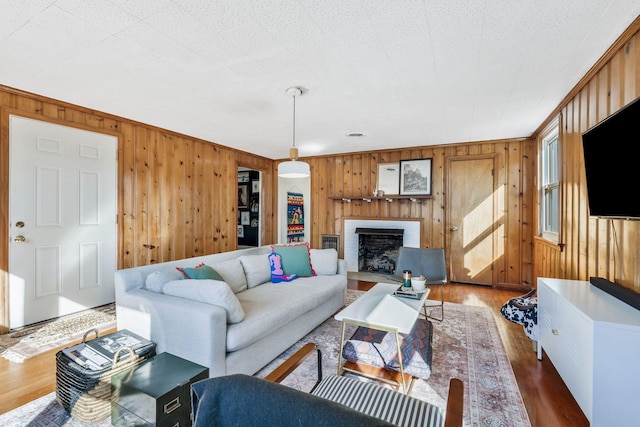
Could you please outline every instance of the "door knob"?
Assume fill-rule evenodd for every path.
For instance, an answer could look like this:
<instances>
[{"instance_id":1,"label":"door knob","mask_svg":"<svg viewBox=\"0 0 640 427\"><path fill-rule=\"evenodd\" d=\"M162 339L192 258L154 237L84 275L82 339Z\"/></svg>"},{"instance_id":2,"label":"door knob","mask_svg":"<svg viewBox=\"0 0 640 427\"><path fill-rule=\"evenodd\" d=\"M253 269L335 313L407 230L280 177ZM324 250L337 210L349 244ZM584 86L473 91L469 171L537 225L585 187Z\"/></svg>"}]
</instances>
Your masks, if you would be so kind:
<instances>
[{"instance_id":1,"label":"door knob","mask_svg":"<svg viewBox=\"0 0 640 427\"><path fill-rule=\"evenodd\" d=\"M458 227L456 226L454 226L450 228L450 231L457 231L458 229Z\"/></svg>"},{"instance_id":2,"label":"door knob","mask_svg":"<svg viewBox=\"0 0 640 427\"><path fill-rule=\"evenodd\" d=\"M14 240L15 243L24 243L26 240L25 236L19 235L15 237Z\"/></svg>"}]
</instances>

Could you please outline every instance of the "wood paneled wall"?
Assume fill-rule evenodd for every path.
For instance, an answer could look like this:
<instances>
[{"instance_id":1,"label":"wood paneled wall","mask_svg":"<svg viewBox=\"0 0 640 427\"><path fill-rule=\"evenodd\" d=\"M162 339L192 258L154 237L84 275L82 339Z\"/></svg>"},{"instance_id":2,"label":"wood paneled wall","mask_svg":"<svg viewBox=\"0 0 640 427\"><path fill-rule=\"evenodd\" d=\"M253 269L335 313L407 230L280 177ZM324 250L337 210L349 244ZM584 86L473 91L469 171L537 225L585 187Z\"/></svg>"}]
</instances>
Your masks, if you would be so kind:
<instances>
[{"instance_id":1,"label":"wood paneled wall","mask_svg":"<svg viewBox=\"0 0 640 427\"><path fill-rule=\"evenodd\" d=\"M592 276L604 277L640 293L640 253L638 241L640 237L640 221L596 219L589 217L588 210L581 134L591 127L612 114L640 95L640 20L636 20L558 108L561 118L560 142L561 146L561 197L560 242L563 250L536 239L535 277L546 276L571 279L587 280ZM629 187L629 197L636 197L635 183L621 182L620 185ZM619 154L623 156L632 154L634 140L630 140L629 152Z\"/></svg>"},{"instance_id":2,"label":"wood paneled wall","mask_svg":"<svg viewBox=\"0 0 640 427\"><path fill-rule=\"evenodd\" d=\"M129 120L43 97L0 86L0 131L0 185L2 189L0 199L0 243L0 282L0 333L8 324L8 259L9 139L8 118L10 113L94 131L103 131L119 136L118 153L118 269L232 250L237 247L237 167L243 166L262 171L263 204L262 205L261 241L265 244L275 242L275 204L268 202L275 199L273 161L201 140Z\"/></svg>"},{"instance_id":3,"label":"wood paneled wall","mask_svg":"<svg viewBox=\"0 0 640 427\"><path fill-rule=\"evenodd\" d=\"M460 159L486 155L495 155L498 167L496 181L498 186L505 189L505 198L502 204L501 224L498 243L502 248L500 258L495 260L493 267L493 286L528 288L532 285L534 194L533 179L534 175L535 145L531 139L515 139L423 147L363 153L356 153L303 159L309 162L312 170L311 191L312 195L311 242L312 248L321 246L321 234L339 234L343 240L343 219L361 218L392 219L418 219L422 224L421 247L444 247L448 257L447 197L446 193L447 161L453 158ZM393 163L404 159L433 158L433 180L432 197L421 203L404 200L389 202L383 200L368 202L354 199L349 203L329 198L342 196L347 197L370 196L377 184L377 163Z\"/></svg>"}]
</instances>

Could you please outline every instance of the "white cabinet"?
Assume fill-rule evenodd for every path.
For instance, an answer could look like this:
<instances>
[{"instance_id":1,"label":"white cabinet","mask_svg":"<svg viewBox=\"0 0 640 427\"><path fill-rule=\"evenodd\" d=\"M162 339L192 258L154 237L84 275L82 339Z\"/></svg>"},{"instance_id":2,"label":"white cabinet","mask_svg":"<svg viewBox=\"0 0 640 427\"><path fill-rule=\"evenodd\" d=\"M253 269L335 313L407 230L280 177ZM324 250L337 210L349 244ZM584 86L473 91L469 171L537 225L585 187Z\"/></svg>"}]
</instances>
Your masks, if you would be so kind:
<instances>
[{"instance_id":1,"label":"white cabinet","mask_svg":"<svg viewBox=\"0 0 640 427\"><path fill-rule=\"evenodd\" d=\"M640 311L584 281L538 278L538 313L539 335L538 358L541 360L543 348L579 405L593 426L638 426L640 421Z\"/></svg>"}]
</instances>

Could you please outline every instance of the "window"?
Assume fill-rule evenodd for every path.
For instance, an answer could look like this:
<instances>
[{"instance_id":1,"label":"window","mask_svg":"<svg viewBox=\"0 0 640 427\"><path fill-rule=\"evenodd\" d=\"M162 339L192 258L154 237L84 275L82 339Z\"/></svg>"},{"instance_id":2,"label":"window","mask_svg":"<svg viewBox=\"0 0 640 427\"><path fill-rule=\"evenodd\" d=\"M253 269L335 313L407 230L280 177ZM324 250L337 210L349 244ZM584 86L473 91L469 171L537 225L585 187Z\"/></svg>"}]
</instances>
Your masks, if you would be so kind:
<instances>
[{"instance_id":1,"label":"window","mask_svg":"<svg viewBox=\"0 0 640 427\"><path fill-rule=\"evenodd\" d=\"M556 242L558 241L559 215L559 135L557 120L552 124L543 135L541 147L540 176L540 201L540 222L539 226L540 234L543 238Z\"/></svg>"}]
</instances>

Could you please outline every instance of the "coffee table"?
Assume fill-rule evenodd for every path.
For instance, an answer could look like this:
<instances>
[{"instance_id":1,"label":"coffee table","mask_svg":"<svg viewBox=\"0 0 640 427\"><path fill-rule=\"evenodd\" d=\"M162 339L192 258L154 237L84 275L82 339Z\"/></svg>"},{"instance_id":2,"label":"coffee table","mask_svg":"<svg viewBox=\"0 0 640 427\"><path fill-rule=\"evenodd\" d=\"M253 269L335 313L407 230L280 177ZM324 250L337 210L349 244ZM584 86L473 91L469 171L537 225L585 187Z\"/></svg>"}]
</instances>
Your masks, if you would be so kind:
<instances>
[{"instance_id":1,"label":"coffee table","mask_svg":"<svg viewBox=\"0 0 640 427\"><path fill-rule=\"evenodd\" d=\"M397 283L377 283L377 284L351 304L334 316L335 319L342 322L342 328L340 350L338 356L338 376L346 371L373 378L396 385L401 385L405 393L410 393L414 378L404 372L400 342L398 333L406 334L410 333L418 318L421 309L425 310L424 305L430 291L427 287L421 294L421 299L415 299L394 296L393 292L401 285ZM398 372L347 361L343 365L342 360L343 348L345 340L345 329L347 324L370 328L395 334L398 355L400 368Z\"/></svg>"}]
</instances>

